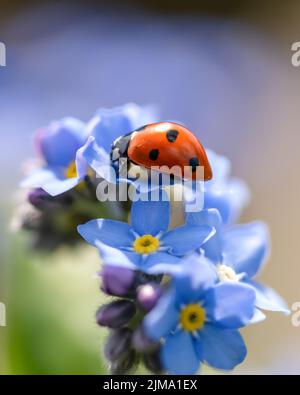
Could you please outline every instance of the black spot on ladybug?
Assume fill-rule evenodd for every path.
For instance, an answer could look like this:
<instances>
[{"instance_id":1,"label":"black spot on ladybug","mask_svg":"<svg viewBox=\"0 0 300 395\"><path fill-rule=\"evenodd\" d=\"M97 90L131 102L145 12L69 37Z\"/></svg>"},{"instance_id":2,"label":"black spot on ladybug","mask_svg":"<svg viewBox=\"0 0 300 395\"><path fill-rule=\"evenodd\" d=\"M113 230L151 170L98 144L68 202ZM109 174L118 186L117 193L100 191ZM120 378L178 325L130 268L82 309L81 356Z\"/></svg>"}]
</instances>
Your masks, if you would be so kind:
<instances>
[{"instance_id":1,"label":"black spot on ladybug","mask_svg":"<svg viewBox=\"0 0 300 395\"><path fill-rule=\"evenodd\" d=\"M171 129L166 133L167 140L172 143L176 141L177 138L179 133L177 130Z\"/></svg>"},{"instance_id":2,"label":"black spot on ladybug","mask_svg":"<svg viewBox=\"0 0 300 395\"><path fill-rule=\"evenodd\" d=\"M151 150L149 154L149 158L154 161L157 160L157 159L159 155L159 151L158 149L155 149Z\"/></svg>"},{"instance_id":3,"label":"black spot on ladybug","mask_svg":"<svg viewBox=\"0 0 300 395\"><path fill-rule=\"evenodd\" d=\"M198 165L199 167L199 161L197 157L194 157L189 160L189 164L192 168L192 172L195 172L197 168Z\"/></svg>"}]
</instances>

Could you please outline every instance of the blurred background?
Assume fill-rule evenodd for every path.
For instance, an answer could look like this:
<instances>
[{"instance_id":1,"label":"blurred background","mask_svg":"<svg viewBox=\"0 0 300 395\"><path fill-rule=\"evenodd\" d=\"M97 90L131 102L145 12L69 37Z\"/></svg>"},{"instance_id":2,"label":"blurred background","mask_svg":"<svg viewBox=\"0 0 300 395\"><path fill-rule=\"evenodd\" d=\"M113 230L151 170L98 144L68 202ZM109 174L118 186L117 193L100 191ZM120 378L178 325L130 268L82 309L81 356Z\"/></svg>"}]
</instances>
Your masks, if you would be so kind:
<instances>
[{"instance_id":1,"label":"blurred background","mask_svg":"<svg viewBox=\"0 0 300 395\"><path fill-rule=\"evenodd\" d=\"M300 194L299 172L300 156L299 110L300 106L300 69L291 65L291 43L300 40L299 16L300 2L296 1L179 0L125 1L11 1L0 5L0 39L7 47L7 67L0 67L0 129L1 137L0 174L2 182L0 198L0 301L7 305L7 327L0 327L0 373L17 374L101 374L108 370L101 356L101 345L105 331L100 331L94 322L94 312L102 300L94 274L99 267L97 253L88 247L75 250L61 249L49 256L28 251L25 237L12 235L9 226L16 201L16 192L21 173L21 163L33 154L31 139L34 130L52 120L71 115L87 121L98 107L111 107L131 101L141 104L153 104L159 109L162 119L177 119L198 133L205 145L231 159L234 175L245 178L252 192L252 200L241 221L261 219L269 223L272 239L272 255L261 279L281 293L290 305L300 300L300 262L299 258ZM248 359L232 373L281 374L300 374L300 327L293 327L290 318L269 313L267 321L244 330L249 352Z\"/></svg>"}]
</instances>

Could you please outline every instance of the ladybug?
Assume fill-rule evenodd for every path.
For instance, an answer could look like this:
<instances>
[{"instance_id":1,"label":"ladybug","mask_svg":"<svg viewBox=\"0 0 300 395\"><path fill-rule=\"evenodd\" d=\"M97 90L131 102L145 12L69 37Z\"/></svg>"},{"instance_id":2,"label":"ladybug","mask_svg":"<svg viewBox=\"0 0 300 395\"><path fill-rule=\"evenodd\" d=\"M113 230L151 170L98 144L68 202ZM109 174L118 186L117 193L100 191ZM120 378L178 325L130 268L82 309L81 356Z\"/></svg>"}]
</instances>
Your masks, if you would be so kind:
<instances>
[{"instance_id":1,"label":"ladybug","mask_svg":"<svg viewBox=\"0 0 300 395\"><path fill-rule=\"evenodd\" d=\"M139 165L149 169L153 167L165 167L161 171L167 173L172 173L173 175L182 177L185 166L190 166L193 181L197 179L197 166L204 166L204 180L207 181L212 178L212 170L210 165L204 148L200 142L190 130L179 124L172 122L159 122L146 125L130 133L116 139L112 146L111 153L111 159L114 164L121 158L127 158L131 163ZM176 170L171 169L174 165L181 171L176 174Z\"/></svg>"}]
</instances>

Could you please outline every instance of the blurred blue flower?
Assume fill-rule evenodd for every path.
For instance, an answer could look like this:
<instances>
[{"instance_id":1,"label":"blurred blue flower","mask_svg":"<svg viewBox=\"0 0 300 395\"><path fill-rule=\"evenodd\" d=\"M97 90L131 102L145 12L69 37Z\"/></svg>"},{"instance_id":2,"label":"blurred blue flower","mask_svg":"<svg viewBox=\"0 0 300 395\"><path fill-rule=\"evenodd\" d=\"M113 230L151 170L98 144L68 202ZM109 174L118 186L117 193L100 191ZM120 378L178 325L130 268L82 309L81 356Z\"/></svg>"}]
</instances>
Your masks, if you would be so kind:
<instances>
[{"instance_id":1,"label":"blurred blue flower","mask_svg":"<svg viewBox=\"0 0 300 395\"><path fill-rule=\"evenodd\" d=\"M185 259L173 275L170 287L144 319L143 325L147 335L152 339L158 341L164 339L161 350L161 361L166 371L175 374L193 374L197 372L200 362L204 362L217 369L231 370L245 359L247 351L243 340L237 329L248 324L253 316L254 308L255 292L251 287L232 283L215 283L216 275L211 265L203 256L191 255Z\"/></svg>"},{"instance_id":2,"label":"blurred blue flower","mask_svg":"<svg viewBox=\"0 0 300 395\"><path fill-rule=\"evenodd\" d=\"M262 320L266 317L260 310L278 311L288 314L289 310L283 299L273 290L256 282L252 278L256 276L263 267L269 254L269 234L267 226L259 220L248 224L236 225L229 227L223 227L221 216L216 209L211 209L196 213L191 213L187 215L187 224L200 226L204 224L208 225L216 229L216 232L201 248L207 258L214 263L218 277L221 282L244 283L250 286L255 290L256 296L255 304L257 308L252 322L257 322Z\"/></svg>"},{"instance_id":3,"label":"blurred blue flower","mask_svg":"<svg viewBox=\"0 0 300 395\"><path fill-rule=\"evenodd\" d=\"M67 191L79 184L88 173L88 165L99 170L99 167L94 164L109 165L109 154L110 146L117 137L123 134L131 131L147 122L151 122L154 118L153 109L146 107L140 107L132 103L119 107L111 109L100 109L87 125L80 121L74 118L63 118L62 120L53 122L47 127L39 130L35 137L36 147L43 161L43 166L33 171L22 183L22 187L37 188L41 188L51 195L55 196Z\"/></svg>"},{"instance_id":4,"label":"blurred blue flower","mask_svg":"<svg viewBox=\"0 0 300 395\"><path fill-rule=\"evenodd\" d=\"M95 137L95 142L108 153L110 152L111 146L115 139L123 135L131 132L144 125L155 121L155 112L153 108L149 106L139 106L133 103L127 103L125 105L109 109L103 108L99 109L91 120L87 125L88 133Z\"/></svg>"},{"instance_id":5,"label":"blurred blue flower","mask_svg":"<svg viewBox=\"0 0 300 395\"><path fill-rule=\"evenodd\" d=\"M20 184L24 187L33 188L41 188L51 195L55 196L67 191L77 185L83 179L87 172L87 166L85 161L82 156L84 145L87 139L87 135L84 123L74 118L63 118L62 120L53 122L47 127L38 130L35 137L35 145L43 161L42 167L36 169Z\"/></svg>"},{"instance_id":6,"label":"blurred blue flower","mask_svg":"<svg viewBox=\"0 0 300 395\"><path fill-rule=\"evenodd\" d=\"M230 224L235 222L238 218L242 210L248 203L250 196L249 190L245 182L237 178L230 177L231 167L230 161L226 157L218 155L212 151L207 149L206 151L213 171L213 179L204 183L204 209L215 208L220 212L224 224Z\"/></svg>"},{"instance_id":7,"label":"blurred blue flower","mask_svg":"<svg viewBox=\"0 0 300 395\"><path fill-rule=\"evenodd\" d=\"M171 265L175 264L180 261L180 257L201 247L214 233L214 229L207 225L195 226L185 225L168 231L170 216L170 205L168 201L143 201L139 200L132 203L131 216L131 227L128 223L105 219L92 220L83 225L78 226L78 231L85 240L99 249L104 263L122 267L136 268L140 270L153 273L158 272L162 273Z\"/></svg>"}]
</instances>

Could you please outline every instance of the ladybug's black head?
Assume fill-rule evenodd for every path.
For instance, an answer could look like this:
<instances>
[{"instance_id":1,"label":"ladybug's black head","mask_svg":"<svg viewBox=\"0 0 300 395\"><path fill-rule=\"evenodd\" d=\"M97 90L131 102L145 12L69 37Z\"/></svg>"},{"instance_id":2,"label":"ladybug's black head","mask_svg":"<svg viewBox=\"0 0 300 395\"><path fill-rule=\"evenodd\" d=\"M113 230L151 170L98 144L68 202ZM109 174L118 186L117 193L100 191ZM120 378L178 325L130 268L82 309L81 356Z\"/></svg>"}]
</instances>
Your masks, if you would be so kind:
<instances>
[{"instance_id":1,"label":"ladybug's black head","mask_svg":"<svg viewBox=\"0 0 300 395\"><path fill-rule=\"evenodd\" d=\"M112 145L110 154L110 158L112 162L116 162L117 161L121 158L127 158L127 153L132 134L132 132L117 138Z\"/></svg>"}]
</instances>

